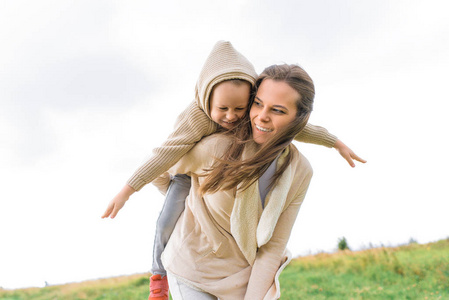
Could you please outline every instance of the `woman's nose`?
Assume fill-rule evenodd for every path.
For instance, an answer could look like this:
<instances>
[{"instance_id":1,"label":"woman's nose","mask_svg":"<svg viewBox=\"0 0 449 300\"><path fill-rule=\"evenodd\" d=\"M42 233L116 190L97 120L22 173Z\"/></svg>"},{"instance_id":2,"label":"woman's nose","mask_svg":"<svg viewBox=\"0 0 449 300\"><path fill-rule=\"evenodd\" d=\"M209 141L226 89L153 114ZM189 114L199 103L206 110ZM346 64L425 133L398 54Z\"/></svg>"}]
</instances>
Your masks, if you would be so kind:
<instances>
[{"instance_id":1,"label":"woman's nose","mask_svg":"<svg viewBox=\"0 0 449 300\"><path fill-rule=\"evenodd\" d=\"M264 109L260 111L259 115L259 119L264 122L268 122L269 121L269 117L268 113L266 109Z\"/></svg>"}]
</instances>

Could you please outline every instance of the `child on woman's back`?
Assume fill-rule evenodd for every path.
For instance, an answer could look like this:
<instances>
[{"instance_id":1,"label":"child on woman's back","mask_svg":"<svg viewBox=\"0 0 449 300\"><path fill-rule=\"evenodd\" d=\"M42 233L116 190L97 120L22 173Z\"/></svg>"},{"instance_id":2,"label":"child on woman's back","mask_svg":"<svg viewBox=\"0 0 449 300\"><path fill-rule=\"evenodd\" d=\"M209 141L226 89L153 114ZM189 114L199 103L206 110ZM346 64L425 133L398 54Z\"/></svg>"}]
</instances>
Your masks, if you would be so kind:
<instances>
[{"instance_id":1,"label":"child on woman's back","mask_svg":"<svg viewBox=\"0 0 449 300\"><path fill-rule=\"evenodd\" d=\"M157 222L154 246L152 274L150 285L150 300L168 300L168 284L166 278L166 272L162 264L160 257L180 215L184 209L184 203L190 188L190 179L188 175L182 174L169 178L165 172L196 144L202 138L219 130L231 130L247 112L251 89L255 82L257 75L252 65L245 57L235 50L229 42L220 41L216 44L204 65L196 86L196 99L179 117L174 131L162 146L154 150L154 155L142 166L138 169L123 188L112 200L102 217L109 217L114 218L125 203L134 192L139 190L146 184L156 179L161 180L171 180L171 184L166 196L163 208ZM330 134L323 128L308 124L295 140L323 145L329 147L335 147L346 160L353 166L353 159L364 162L334 136Z\"/></svg>"}]
</instances>

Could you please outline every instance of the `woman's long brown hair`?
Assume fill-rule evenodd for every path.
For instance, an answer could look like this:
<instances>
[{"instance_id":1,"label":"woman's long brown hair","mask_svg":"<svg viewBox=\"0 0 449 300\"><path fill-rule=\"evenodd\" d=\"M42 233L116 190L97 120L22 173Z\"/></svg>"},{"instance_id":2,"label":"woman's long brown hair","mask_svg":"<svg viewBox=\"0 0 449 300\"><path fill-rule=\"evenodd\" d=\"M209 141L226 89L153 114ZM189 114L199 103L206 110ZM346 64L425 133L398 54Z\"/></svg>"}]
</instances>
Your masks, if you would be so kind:
<instances>
[{"instance_id":1,"label":"woman's long brown hair","mask_svg":"<svg viewBox=\"0 0 449 300\"><path fill-rule=\"evenodd\" d=\"M251 141L251 122L249 116L249 110L240 123L232 130L227 133L232 137L229 147L225 153L221 158L217 159L215 164L209 169L205 170L205 179L201 185L199 192L202 194L209 193L213 193L221 189L226 190L234 188L241 184L239 188L244 190L256 181L265 172L276 157L290 145L295 136L302 130L307 123L311 112L313 108L313 102L315 91L313 82L309 75L302 68L297 65L285 65L274 65L267 68L261 73L256 82L249 106L250 109L257 92L257 90L263 81L267 79L284 82L297 91L300 96L296 101L297 109L297 113L295 119L282 131L265 143L249 158L242 160L243 151L245 147ZM279 169L275 173L271 179L269 187L275 185L284 171L290 163L292 158L290 150Z\"/></svg>"}]
</instances>

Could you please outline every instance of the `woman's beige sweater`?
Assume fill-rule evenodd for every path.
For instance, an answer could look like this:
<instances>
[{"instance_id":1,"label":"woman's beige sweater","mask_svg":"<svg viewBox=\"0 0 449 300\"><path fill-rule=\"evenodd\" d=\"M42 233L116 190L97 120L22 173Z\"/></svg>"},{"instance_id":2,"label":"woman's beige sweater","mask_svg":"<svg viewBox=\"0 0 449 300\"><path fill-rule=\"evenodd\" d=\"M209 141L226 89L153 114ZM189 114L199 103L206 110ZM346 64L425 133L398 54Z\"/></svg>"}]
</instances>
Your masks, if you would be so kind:
<instances>
[{"instance_id":1,"label":"woman's beige sweater","mask_svg":"<svg viewBox=\"0 0 449 300\"><path fill-rule=\"evenodd\" d=\"M249 82L254 85L257 75L253 66L247 59L232 46L230 42L219 41L214 47L203 67L196 85L195 92L195 99L178 118L173 132L164 143L153 151L153 156L134 172L136 173L126 183L137 191L160 175L167 171L173 165L199 141L204 137L216 132L218 128L217 124L211 120L209 105L211 91L215 85L223 81L233 79L241 79ZM312 143L329 147L333 147L337 139L334 135L330 134L325 128L308 124L303 129L294 140L308 143Z\"/></svg>"},{"instance_id":2,"label":"woman's beige sweater","mask_svg":"<svg viewBox=\"0 0 449 300\"><path fill-rule=\"evenodd\" d=\"M293 145L282 154L278 161L279 167L288 151L292 151L293 159L278 182L266 196L265 208L262 208L257 181L243 192L233 190L217 192L213 194L199 195L197 191L204 178L197 175L204 173L203 169L212 166L215 157L221 157L229 143L229 136L222 134L214 134L203 139L194 147L175 165L168 171L172 174L187 174L191 176L192 186L186 202L185 210L179 219L168 244L162 256L163 263L170 275L174 276L195 288L212 294L223 300L244 300L278 299L280 295L278 276L290 259L286 252L286 246L298 212L306 193L313 171L308 161ZM163 191L168 187L168 181L156 180L155 184ZM250 157L254 152L250 147L246 147L243 157Z\"/></svg>"}]
</instances>

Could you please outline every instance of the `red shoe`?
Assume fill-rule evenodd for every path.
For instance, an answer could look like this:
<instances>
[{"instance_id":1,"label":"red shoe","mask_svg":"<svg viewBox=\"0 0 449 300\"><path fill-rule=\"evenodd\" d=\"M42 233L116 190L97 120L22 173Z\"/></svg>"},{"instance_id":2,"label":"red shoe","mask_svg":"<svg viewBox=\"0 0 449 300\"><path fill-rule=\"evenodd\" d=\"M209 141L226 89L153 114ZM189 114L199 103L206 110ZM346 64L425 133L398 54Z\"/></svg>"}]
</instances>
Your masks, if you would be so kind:
<instances>
[{"instance_id":1,"label":"red shoe","mask_svg":"<svg viewBox=\"0 0 449 300\"><path fill-rule=\"evenodd\" d=\"M169 300L169 287L167 279L167 276L161 277L161 275L157 274L150 277L150 294L148 299L151 300Z\"/></svg>"}]
</instances>

